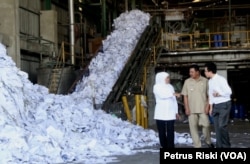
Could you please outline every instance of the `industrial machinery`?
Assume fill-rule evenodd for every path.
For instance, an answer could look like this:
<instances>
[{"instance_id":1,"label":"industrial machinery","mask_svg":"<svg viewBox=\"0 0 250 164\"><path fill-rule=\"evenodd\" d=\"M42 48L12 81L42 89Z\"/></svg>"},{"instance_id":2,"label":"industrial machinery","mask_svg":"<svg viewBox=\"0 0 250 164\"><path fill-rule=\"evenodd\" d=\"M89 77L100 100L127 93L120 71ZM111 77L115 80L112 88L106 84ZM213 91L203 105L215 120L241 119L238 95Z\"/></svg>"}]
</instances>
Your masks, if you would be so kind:
<instances>
[{"instance_id":1,"label":"industrial machinery","mask_svg":"<svg viewBox=\"0 0 250 164\"><path fill-rule=\"evenodd\" d=\"M122 96L126 94L143 94L142 91L141 85L143 76L143 69L144 67L151 58L153 53L153 48L152 48L159 37L160 35L160 30L155 18L151 18L150 24L146 27L145 31L142 33L141 37L136 46L133 52L130 57L121 73L112 90L108 96L106 100L102 105L102 109L108 112L114 112L111 110L119 110L123 111L123 107L119 109L117 109L117 104L121 103Z\"/></svg>"}]
</instances>

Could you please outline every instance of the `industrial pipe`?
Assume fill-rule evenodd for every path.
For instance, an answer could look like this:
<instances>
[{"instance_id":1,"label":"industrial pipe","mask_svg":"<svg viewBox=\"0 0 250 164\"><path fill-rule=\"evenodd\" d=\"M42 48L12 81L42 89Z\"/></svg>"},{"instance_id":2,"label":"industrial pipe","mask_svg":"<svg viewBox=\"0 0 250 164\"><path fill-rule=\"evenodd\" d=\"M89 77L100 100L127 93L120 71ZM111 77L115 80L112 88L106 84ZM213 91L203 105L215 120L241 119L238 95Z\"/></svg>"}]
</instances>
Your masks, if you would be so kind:
<instances>
[{"instance_id":1,"label":"industrial pipe","mask_svg":"<svg viewBox=\"0 0 250 164\"><path fill-rule=\"evenodd\" d=\"M68 2L69 8L69 12L70 28L70 50L71 60L71 64L74 65L75 63L75 54L74 50L75 40L74 25L74 0L69 0Z\"/></svg>"}]
</instances>

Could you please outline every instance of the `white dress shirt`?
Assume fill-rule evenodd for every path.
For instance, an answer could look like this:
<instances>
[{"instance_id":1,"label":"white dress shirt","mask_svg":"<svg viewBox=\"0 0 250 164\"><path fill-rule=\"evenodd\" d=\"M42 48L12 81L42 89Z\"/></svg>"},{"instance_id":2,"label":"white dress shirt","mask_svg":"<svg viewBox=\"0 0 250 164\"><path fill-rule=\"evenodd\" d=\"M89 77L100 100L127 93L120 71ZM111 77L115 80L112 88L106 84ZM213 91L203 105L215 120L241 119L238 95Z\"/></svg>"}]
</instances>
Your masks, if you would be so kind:
<instances>
[{"instance_id":1,"label":"white dress shirt","mask_svg":"<svg viewBox=\"0 0 250 164\"><path fill-rule=\"evenodd\" d=\"M208 92L209 98L209 104L217 104L229 101L231 98L232 91L227 81L223 76L216 74L210 79L209 80L208 84L209 86ZM217 92L218 94L218 96L213 96L213 92L214 93Z\"/></svg>"}]
</instances>

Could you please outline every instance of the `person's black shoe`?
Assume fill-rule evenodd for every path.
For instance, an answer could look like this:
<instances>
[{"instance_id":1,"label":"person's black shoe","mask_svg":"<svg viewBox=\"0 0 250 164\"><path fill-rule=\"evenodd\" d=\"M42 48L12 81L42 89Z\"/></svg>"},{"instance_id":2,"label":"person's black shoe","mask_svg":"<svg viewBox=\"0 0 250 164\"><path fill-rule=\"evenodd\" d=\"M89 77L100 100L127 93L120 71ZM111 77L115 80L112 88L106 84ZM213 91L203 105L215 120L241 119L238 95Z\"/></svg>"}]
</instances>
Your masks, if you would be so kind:
<instances>
[{"instance_id":1,"label":"person's black shoe","mask_svg":"<svg viewBox=\"0 0 250 164\"><path fill-rule=\"evenodd\" d=\"M212 142L211 144L207 144L208 148L215 148L214 144Z\"/></svg>"}]
</instances>

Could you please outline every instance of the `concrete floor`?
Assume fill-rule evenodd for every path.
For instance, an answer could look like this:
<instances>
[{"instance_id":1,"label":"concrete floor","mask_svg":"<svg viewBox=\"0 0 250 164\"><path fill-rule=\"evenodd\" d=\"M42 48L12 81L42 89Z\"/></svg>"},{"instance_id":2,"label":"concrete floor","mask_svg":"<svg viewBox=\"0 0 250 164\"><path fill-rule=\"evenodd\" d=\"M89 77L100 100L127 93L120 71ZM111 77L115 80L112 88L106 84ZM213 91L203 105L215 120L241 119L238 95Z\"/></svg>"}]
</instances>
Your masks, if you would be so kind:
<instances>
[{"instance_id":1,"label":"concrete floor","mask_svg":"<svg viewBox=\"0 0 250 164\"><path fill-rule=\"evenodd\" d=\"M230 122L229 127L231 146L233 148L250 148L250 122L248 121L239 120L235 120ZM112 164L129 164L127 163L136 164L155 164L160 163L159 147L155 146L157 147L151 147L150 149L155 151L145 151L150 148L144 148L145 152L143 152L143 151L134 155L128 155L116 156L117 160L108 164ZM176 132L181 133L185 132L189 133L189 129L188 124L185 124L181 122L176 122L176 126L175 128ZM192 147L185 145L181 145L177 144L175 148L192 148ZM215 138L214 134L213 125L211 124L212 137ZM155 129L155 126L150 128Z\"/></svg>"}]
</instances>

